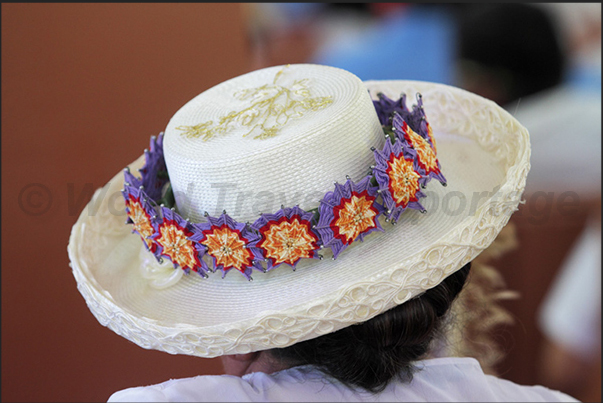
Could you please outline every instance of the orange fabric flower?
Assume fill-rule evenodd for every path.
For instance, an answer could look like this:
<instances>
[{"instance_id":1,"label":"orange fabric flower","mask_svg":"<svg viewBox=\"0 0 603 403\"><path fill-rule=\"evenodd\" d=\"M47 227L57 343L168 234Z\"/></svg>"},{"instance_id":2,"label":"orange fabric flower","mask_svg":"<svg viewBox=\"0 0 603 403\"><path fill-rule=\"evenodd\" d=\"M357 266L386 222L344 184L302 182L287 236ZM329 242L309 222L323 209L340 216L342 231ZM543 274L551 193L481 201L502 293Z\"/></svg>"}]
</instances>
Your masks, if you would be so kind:
<instances>
[{"instance_id":1,"label":"orange fabric flower","mask_svg":"<svg viewBox=\"0 0 603 403\"><path fill-rule=\"evenodd\" d=\"M389 178L389 189L393 199L397 206L404 208L406 208L408 203L418 201L416 195L419 188L419 182L420 176L414 169L413 164L413 160L408 160L404 158L402 154L397 158L394 153L391 153L386 172Z\"/></svg>"},{"instance_id":2,"label":"orange fabric flower","mask_svg":"<svg viewBox=\"0 0 603 403\"><path fill-rule=\"evenodd\" d=\"M265 258L272 259L274 267L284 262L293 266L302 258L312 258L317 247L318 238L311 230L309 222L303 220L298 216L294 215L289 219L285 216L281 217L278 221L269 223L263 227L261 232L264 239L257 245L265 251Z\"/></svg>"},{"instance_id":3,"label":"orange fabric flower","mask_svg":"<svg viewBox=\"0 0 603 403\"><path fill-rule=\"evenodd\" d=\"M159 226L159 235L155 240L162 248L161 254L167 256L171 261L179 266L183 269L190 269L198 272L201 264L193 242L189 238L192 234L192 232L181 226L174 220L165 220Z\"/></svg>"},{"instance_id":4,"label":"orange fabric flower","mask_svg":"<svg viewBox=\"0 0 603 403\"><path fill-rule=\"evenodd\" d=\"M348 244L352 242L361 234L377 226L376 219L378 212L373 206L375 196L369 196L367 192L363 191L362 193L358 194L353 193L350 198L342 200L341 204L333 209L335 219L333 224L342 240Z\"/></svg>"},{"instance_id":5,"label":"orange fabric flower","mask_svg":"<svg viewBox=\"0 0 603 403\"><path fill-rule=\"evenodd\" d=\"M154 234L154 229L151 222L151 218L147 211L143 207L138 199L131 200L127 198L126 203L128 216L132 222L135 230L141 237L146 244L149 250L153 252L156 246L152 240L147 238Z\"/></svg>"},{"instance_id":6,"label":"orange fabric flower","mask_svg":"<svg viewBox=\"0 0 603 403\"><path fill-rule=\"evenodd\" d=\"M244 272L248 267L252 265L253 253L245 247L247 240L241 237L240 232L231 228L227 225L223 225L219 227L212 227L212 229L207 231L203 231L205 238L199 242L208 248L206 253L215 258L215 267L222 266L224 271L234 268L239 271Z\"/></svg>"},{"instance_id":7,"label":"orange fabric flower","mask_svg":"<svg viewBox=\"0 0 603 403\"><path fill-rule=\"evenodd\" d=\"M425 170L427 174L431 172L439 172L436 155L433 149L427 140L426 140L410 128L405 122L403 125L404 135L409 144L417 151L417 160L420 166Z\"/></svg>"}]
</instances>

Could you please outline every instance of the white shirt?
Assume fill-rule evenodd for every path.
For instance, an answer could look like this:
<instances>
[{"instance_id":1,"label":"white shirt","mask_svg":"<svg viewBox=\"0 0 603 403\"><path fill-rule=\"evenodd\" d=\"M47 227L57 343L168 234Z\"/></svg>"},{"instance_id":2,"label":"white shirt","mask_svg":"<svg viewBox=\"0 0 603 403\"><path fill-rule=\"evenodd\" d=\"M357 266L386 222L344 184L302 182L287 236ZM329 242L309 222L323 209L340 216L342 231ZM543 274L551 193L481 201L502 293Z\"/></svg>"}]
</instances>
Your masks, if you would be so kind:
<instances>
[{"instance_id":1,"label":"white shirt","mask_svg":"<svg viewBox=\"0 0 603 403\"><path fill-rule=\"evenodd\" d=\"M477 360L470 358L436 358L415 363L422 369L415 374L412 383L391 382L383 392L376 394L349 388L330 378L311 366L300 366L278 372L271 375L258 372L239 377L227 375L213 376L202 376L180 379L174 379L155 385L125 389L114 393L107 402L200 402L204 401L221 402L272 402L311 402L410 401L415 402L436 401L440 402L455 401L498 402L573 402L577 401L568 395L539 386L522 386L500 378L484 374Z\"/></svg>"},{"instance_id":2,"label":"white shirt","mask_svg":"<svg viewBox=\"0 0 603 403\"><path fill-rule=\"evenodd\" d=\"M587 225L566 258L559 272L553 282L541 306L538 317L540 328L547 337L575 354L588 360L600 353L601 341L601 230L598 222L591 220Z\"/></svg>"}]
</instances>

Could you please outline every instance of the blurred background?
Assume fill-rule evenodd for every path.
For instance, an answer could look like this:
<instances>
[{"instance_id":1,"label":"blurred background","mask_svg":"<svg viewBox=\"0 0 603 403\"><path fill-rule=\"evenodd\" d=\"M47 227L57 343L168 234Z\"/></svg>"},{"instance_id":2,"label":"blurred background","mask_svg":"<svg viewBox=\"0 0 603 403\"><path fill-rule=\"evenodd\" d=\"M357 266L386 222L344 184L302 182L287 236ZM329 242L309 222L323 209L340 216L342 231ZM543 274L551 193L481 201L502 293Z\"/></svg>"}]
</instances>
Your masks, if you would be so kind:
<instances>
[{"instance_id":1,"label":"blurred background","mask_svg":"<svg viewBox=\"0 0 603 403\"><path fill-rule=\"evenodd\" d=\"M222 81L259 68L286 63L319 63L344 68L364 79L400 79L432 81L461 87L496 101L530 130L532 145L532 168L521 208L511 219L518 246L491 262L519 298L502 302L514 320L496 330L495 339L507 353L495 366L499 376L523 384L539 384L564 391L583 401L601 401L600 275L601 125L601 3L556 3L484 5L377 3L80 4L36 4L2 3L2 401L104 401L116 390L202 374L221 374L219 359L204 359L144 350L101 326L89 312L72 276L66 249L71 227L94 191L142 153L151 136L163 130L172 115L191 98Z\"/></svg>"}]
</instances>

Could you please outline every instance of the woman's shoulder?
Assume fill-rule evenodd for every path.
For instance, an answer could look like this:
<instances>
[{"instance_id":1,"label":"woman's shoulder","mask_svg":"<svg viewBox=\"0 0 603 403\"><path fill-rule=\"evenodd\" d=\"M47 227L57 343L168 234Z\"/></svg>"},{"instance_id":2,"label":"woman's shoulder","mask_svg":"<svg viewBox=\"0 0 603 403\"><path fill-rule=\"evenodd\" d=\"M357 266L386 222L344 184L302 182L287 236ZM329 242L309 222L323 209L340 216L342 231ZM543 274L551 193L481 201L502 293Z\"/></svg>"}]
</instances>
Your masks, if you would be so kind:
<instances>
[{"instance_id":1,"label":"woman's shoulder","mask_svg":"<svg viewBox=\"0 0 603 403\"><path fill-rule=\"evenodd\" d=\"M187 378L173 379L160 383L152 385L128 388L113 393L108 400L108 402L182 402L193 401L197 402L206 401L232 401L239 400L244 396L255 393L250 383L239 377L228 375L205 375Z\"/></svg>"},{"instance_id":2,"label":"woman's shoulder","mask_svg":"<svg viewBox=\"0 0 603 403\"><path fill-rule=\"evenodd\" d=\"M259 372L240 377L226 375L212 376L198 376L190 378L174 379L155 385L125 389L115 393L109 398L109 402L150 402L223 401L483 401L577 401L568 395L539 386L527 386L519 385L507 380L484 374L477 360L470 358L438 358L417 362L418 370L411 383L393 382L382 392L376 395L371 393L350 388L328 377L312 366L297 367L269 374Z\"/></svg>"},{"instance_id":3,"label":"woman's shoulder","mask_svg":"<svg viewBox=\"0 0 603 403\"><path fill-rule=\"evenodd\" d=\"M530 402L578 402L575 398L561 392L537 385L533 386L521 385L505 379L484 373L477 359L466 357L446 357L426 360L416 363L419 370L415 375L410 387L414 390L429 390L429 393L436 402L438 398L450 400L454 396L463 401L509 402L513 401Z\"/></svg>"}]
</instances>

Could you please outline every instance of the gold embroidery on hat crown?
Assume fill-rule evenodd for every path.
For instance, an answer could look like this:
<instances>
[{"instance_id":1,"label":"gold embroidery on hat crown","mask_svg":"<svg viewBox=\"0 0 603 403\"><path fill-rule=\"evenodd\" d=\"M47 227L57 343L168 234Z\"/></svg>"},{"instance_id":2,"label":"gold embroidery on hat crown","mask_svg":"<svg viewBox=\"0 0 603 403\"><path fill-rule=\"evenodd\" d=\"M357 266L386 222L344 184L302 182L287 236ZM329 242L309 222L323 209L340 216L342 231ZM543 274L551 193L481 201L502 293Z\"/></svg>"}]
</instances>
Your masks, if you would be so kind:
<instances>
[{"instance_id":1,"label":"gold embroidery on hat crown","mask_svg":"<svg viewBox=\"0 0 603 403\"><path fill-rule=\"evenodd\" d=\"M254 139L266 139L276 136L281 128L291 119L300 118L310 111L316 111L324 108L333 103L333 96L319 97L312 97L308 84L310 79L298 79L294 81L290 88L276 84L288 65L276 73L272 84L265 84L259 87L246 89L237 92L232 96L243 101L248 100L252 102L250 106L238 111L232 111L225 116L221 117L217 125L212 120L192 126L185 125L176 127L184 135L190 138L201 138L204 142L216 136L227 134L235 122L250 129L243 137L247 136L255 132Z\"/></svg>"}]
</instances>

